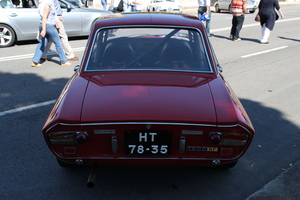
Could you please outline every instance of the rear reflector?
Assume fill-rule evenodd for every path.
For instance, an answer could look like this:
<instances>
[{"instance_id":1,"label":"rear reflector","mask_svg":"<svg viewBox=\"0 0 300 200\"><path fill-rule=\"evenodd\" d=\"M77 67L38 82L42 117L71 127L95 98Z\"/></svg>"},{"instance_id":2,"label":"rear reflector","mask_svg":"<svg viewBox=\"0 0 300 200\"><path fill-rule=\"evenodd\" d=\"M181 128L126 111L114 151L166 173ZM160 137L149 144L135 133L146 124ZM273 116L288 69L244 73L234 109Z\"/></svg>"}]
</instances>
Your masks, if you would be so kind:
<instances>
[{"instance_id":1,"label":"rear reflector","mask_svg":"<svg viewBox=\"0 0 300 200\"><path fill-rule=\"evenodd\" d=\"M76 152L76 147L64 147L63 149L63 153L66 154L75 154Z\"/></svg>"},{"instance_id":2,"label":"rear reflector","mask_svg":"<svg viewBox=\"0 0 300 200\"><path fill-rule=\"evenodd\" d=\"M221 155L232 155L233 153L233 149L231 148L221 148Z\"/></svg>"}]
</instances>

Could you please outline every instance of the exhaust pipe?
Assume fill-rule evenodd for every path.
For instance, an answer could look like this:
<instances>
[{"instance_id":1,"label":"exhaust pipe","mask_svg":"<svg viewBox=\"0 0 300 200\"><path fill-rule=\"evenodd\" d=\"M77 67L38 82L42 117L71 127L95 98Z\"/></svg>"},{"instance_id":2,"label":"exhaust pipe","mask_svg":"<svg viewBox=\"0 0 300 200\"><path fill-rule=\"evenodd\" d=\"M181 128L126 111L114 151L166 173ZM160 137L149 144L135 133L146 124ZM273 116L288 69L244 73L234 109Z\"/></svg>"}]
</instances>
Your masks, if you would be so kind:
<instances>
[{"instance_id":1,"label":"exhaust pipe","mask_svg":"<svg viewBox=\"0 0 300 200\"><path fill-rule=\"evenodd\" d=\"M92 188L94 187L94 183L96 178L98 167L97 165L93 165L89 175L87 183L87 187Z\"/></svg>"}]
</instances>

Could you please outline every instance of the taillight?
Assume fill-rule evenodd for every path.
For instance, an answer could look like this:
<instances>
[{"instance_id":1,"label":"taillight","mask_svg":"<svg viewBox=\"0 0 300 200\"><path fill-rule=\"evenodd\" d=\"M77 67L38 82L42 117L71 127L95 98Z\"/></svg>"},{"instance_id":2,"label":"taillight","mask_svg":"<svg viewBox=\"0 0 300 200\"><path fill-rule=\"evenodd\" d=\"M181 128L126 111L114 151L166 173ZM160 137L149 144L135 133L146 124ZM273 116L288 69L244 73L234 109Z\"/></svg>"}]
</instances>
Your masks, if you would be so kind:
<instances>
[{"instance_id":1,"label":"taillight","mask_svg":"<svg viewBox=\"0 0 300 200\"><path fill-rule=\"evenodd\" d=\"M209 132L208 139L210 143L217 145L225 145L240 146L244 146L246 145L248 141L249 135L245 133L227 132L211 132L210 134Z\"/></svg>"},{"instance_id":2,"label":"taillight","mask_svg":"<svg viewBox=\"0 0 300 200\"><path fill-rule=\"evenodd\" d=\"M83 131L58 131L56 132L52 132L48 133L48 137L51 144L82 144L86 143L89 139L89 135L87 132Z\"/></svg>"}]
</instances>

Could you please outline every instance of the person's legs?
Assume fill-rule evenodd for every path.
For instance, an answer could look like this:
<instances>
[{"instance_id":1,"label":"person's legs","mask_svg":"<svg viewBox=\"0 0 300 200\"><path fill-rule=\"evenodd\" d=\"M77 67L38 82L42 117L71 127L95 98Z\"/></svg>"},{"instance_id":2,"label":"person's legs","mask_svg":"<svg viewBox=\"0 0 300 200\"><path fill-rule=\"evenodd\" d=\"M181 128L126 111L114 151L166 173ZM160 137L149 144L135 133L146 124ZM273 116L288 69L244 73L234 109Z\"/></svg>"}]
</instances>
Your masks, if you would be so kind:
<instances>
[{"instance_id":1,"label":"person's legs","mask_svg":"<svg viewBox=\"0 0 300 200\"><path fill-rule=\"evenodd\" d=\"M61 63L66 63L67 61L67 59L63 50L62 44L56 28L55 25L47 25L47 34L49 35L49 39L51 39L55 45L57 53L58 53L60 60Z\"/></svg>"},{"instance_id":2,"label":"person's legs","mask_svg":"<svg viewBox=\"0 0 300 200\"><path fill-rule=\"evenodd\" d=\"M106 12L107 9L106 0L101 0L101 3L103 7L103 11L104 9Z\"/></svg>"},{"instance_id":3,"label":"person's legs","mask_svg":"<svg viewBox=\"0 0 300 200\"><path fill-rule=\"evenodd\" d=\"M65 54L68 60L69 59L74 58L75 56L71 47L68 41L68 37L65 31L65 30L64 26L62 22L62 17L60 16L58 16L58 21L60 28L61 29L58 29L59 34L62 44Z\"/></svg>"},{"instance_id":4,"label":"person's legs","mask_svg":"<svg viewBox=\"0 0 300 200\"><path fill-rule=\"evenodd\" d=\"M236 32L236 16L233 16L232 19L232 25L230 34L230 38L233 39L234 39L234 36Z\"/></svg>"},{"instance_id":5,"label":"person's legs","mask_svg":"<svg viewBox=\"0 0 300 200\"><path fill-rule=\"evenodd\" d=\"M206 31L208 36L210 36L210 32L211 18L211 9L209 12L209 20L206 21Z\"/></svg>"},{"instance_id":6,"label":"person's legs","mask_svg":"<svg viewBox=\"0 0 300 200\"><path fill-rule=\"evenodd\" d=\"M33 59L32 57L32 62L37 63L41 62L40 61L40 57L41 59L46 43L47 45L48 38L47 33L45 37L43 37L39 36L39 43L37 47L36 46L36 50ZM42 27L40 24L39 30L41 31Z\"/></svg>"},{"instance_id":7,"label":"person's legs","mask_svg":"<svg viewBox=\"0 0 300 200\"><path fill-rule=\"evenodd\" d=\"M262 27L262 36L261 43L267 43L268 41L269 35L270 37L270 31L271 33L270 29L267 28L265 23Z\"/></svg>"},{"instance_id":8,"label":"person's legs","mask_svg":"<svg viewBox=\"0 0 300 200\"><path fill-rule=\"evenodd\" d=\"M243 25L245 16L243 15L236 17L236 29L234 37L234 39L239 39L240 37L239 35Z\"/></svg>"},{"instance_id":9,"label":"person's legs","mask_svg":"<svg viewBox=\"0 0 300 200\"><path fill-rule=\"evenodd\" d=\"M41 58L43 59L47 59L47 54L49 51L53 42L50 40L47 42L47 45L45 47Z\"/></svg>"},{"instance_id":10,"label":"person's legs","mask_svg":"<svg viewBox=\"0 0 300 200\"><path fill-rule=\"evenodd\" d=\"M198 9L198 17L200 20L201 16L202 15L206 12L207 8L203 6L199 6ZM211 10L209 13L209 20L206 21L206 30L208 37L210 34L210 26L211 14Z\"/></svg>"}]
</instances>

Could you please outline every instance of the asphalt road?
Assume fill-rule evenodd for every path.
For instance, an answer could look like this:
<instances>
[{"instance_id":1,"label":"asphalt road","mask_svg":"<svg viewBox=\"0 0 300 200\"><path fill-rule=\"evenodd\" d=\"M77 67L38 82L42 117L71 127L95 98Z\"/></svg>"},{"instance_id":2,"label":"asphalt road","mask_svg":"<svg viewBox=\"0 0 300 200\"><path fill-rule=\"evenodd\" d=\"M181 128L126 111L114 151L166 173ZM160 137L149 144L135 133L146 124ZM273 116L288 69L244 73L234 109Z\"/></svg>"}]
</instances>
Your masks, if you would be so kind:
<instances>
[{"instance_id":1,"label":"asphalt road","mask_svg":"<svg viewBox=\"0 0 300 200\"><path fill-rule=\"evenodd\" d=\"M228 39L232 16L228 13L213 13L211 28L214 35L211 40L217 56L224 70L223 74L245 107L251 119L256 130L256 134L252 144L246 153L234 168L229 170L216 170L201 168L160 168L100 167L94 189L90 189L85 186L89 173L89 168L69 170L60 167L46 145L41 134L43 123L55 100L73 72L73 67L81 61L75 61L71 67L61 67L57 56L53 57L54 61L44 63L41 68L30 68L30 62L37 44L33 42L22 43L10 48L0 49L0 137L0 199L210 199L238 200L245 199L300 160L300 120L299 107L300 81L299 77L300 69L300 38L299 31L300 21L299 12L300 6L281 6L286 18L277 22L269 40L271 44L263 45L258 42L260 38L260 25L254 21L254 14L248 14L241 33L242 41L234 42ZM76 56L82 57L87 38L78 38L70 42L75 51Z\"/></svg>"}]
</instances>

